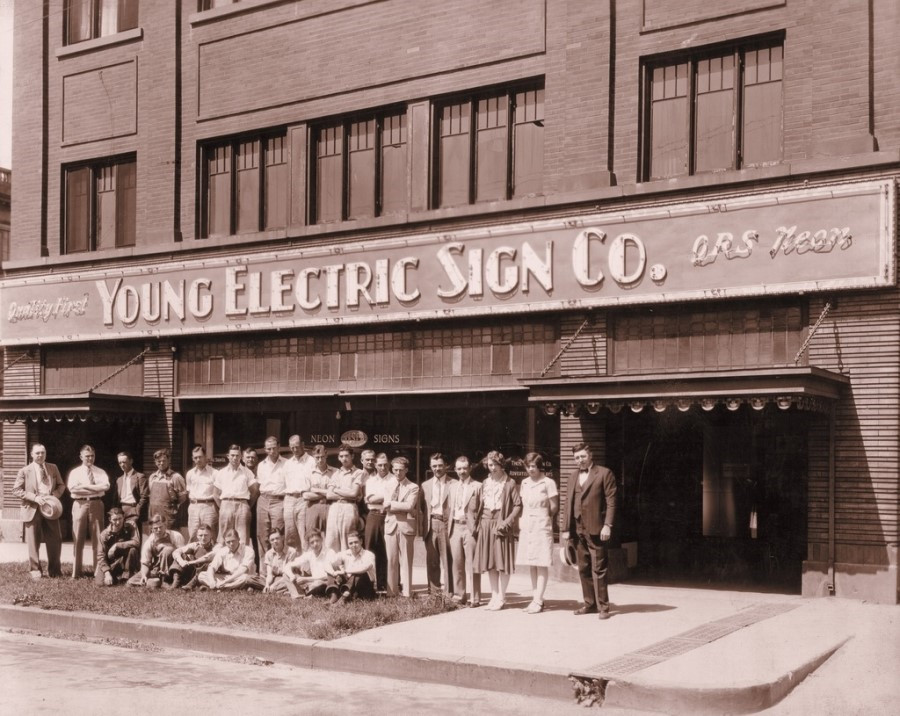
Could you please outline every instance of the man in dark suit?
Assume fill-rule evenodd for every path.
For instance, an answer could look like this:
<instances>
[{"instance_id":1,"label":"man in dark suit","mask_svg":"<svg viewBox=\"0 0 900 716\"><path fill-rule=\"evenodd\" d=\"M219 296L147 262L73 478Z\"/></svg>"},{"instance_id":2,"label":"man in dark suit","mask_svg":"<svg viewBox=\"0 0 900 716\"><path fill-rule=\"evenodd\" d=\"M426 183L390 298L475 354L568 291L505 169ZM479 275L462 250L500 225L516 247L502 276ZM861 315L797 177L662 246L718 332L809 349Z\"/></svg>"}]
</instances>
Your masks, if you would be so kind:
<instances>
[{"instance_id":1,"label":"man in dark suit","mask_svg":"<svg viewBox=\"0 0 900 716\"><path fill-rule=\"evenodd\" d=\"M607 545L610 539L615 516L617 484L615 476L608 468L593 464L591 448L582 442L573 448L573 457L578 468L569 479L565 531L570 542L575 544L584 600L584 604L574 612L578 615L598 613L600 619L609 619L609 603L607 577L608 563Z\"/></svg>"},{"instance_id":2,"label":"man in dark suit","mask_svg":"<svg viewBox=\"0 0 900 716\"><path fill-rule=\"evenodd\" d=\"M21 499L21 517L24 523L25 539L28 550L31 576L36 579L40 579L42 575L39 551L41 541L45 542L48 561L48 573L50 577L61 577L60 555L61 551L61 536L58 515L54 520L42 514L41 507L47 500L51 496L57 499L63 494L65 487L57 466L46 462L46 448L41 443L32 445L31 456L33 461L19 470L13 485L13 495Z\"/></svg>"},{"instance_id":3,"label":"man in dark suit","mask_svg":"<svg viewBox=\"0 0 900 716\"><path fill-rule=\"evenodd\" d=\"M117 461L123 473L117 480L114 498L114 506L120 508L124 514L125 520L132 523L140 535L141 526L146 517L146 508L149 498L149 489L148 478L142 473L137 472L133 467L133 459L130 453L126 451L120 451L117 456Z\"/></svg>"}]
</instances>

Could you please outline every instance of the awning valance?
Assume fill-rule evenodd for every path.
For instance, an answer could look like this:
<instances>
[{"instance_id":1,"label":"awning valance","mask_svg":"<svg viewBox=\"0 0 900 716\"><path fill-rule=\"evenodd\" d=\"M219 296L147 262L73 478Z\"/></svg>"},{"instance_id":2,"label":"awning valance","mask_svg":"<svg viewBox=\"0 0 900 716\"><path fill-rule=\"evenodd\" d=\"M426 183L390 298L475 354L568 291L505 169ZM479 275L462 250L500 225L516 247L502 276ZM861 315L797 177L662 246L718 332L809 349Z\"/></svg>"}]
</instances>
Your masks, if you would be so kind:
<instances>
[{"instance_id":1,"label":"awning valance","mask_svg":"<svg viewBox=\"0 0 900 716\"><path fill-rule=\"evenodd\" d=\"M0 418L8 422L39 421L50 422L99 420L116 421L137 421L149 415L160 412L163 408L163 399L158 397L107 394L88 392L73 394L18 396L0 396Z\"/></svg>"},{"instance_id":2,"label":"awning valance","mask_svg":"<svg viewBox=\"0 0 900 716\"><path fill-rule=\"evenodd\" d=\"M734 371L660 373L624 376L586 376L522 381L530 389L529 402L540 404L546 414L561 412L571 415L583 410L595 415L602 407L616 413L626 406L635 413L647 408L662 412L672 407L685 412L695 405L710 411L720 404L731 411L746 405L760 411L768 404L773 404L784 410L795 408L824 412L832 402L838 399L849 380L847 376L813 367Z\"/></svg>"}]
</instances>

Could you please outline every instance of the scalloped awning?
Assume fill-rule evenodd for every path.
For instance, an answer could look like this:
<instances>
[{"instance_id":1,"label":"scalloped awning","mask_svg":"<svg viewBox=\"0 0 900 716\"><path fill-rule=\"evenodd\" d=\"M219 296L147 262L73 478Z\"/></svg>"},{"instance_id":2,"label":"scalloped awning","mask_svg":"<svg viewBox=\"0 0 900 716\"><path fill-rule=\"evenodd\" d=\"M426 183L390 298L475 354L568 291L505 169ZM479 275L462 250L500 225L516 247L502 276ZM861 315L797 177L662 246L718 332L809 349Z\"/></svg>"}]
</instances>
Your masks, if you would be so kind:
<instances>
[{"instance_id":1,"label":"scalloped awning","mask_svg":"<svg viewBox=\"0 0 900 716\"><path fill-rule=\"evenodd\" d=\"M685 412L695 405L710 411L720 404L729 410L738 410L743 404L760 411L771 403L784 410L794 407L825 413L850 381L847 376L814 367L800 367L738 371L694 372L617 376L585 376L521 381L530 389L529 402L539 404L546 414L564 413L572 416L582 410L594 415L604 408L616 413L626 406L636 413L647 407L661 413L672 407Z\"/></svg>"},{"instance_id":2,"label":"scalloped awning","mask_svg":"<svg viewBox=\"0 0 900 716\"><path fill-rule=\"evenodd\" d=\"M162 411L164 406L163 399L158 397L105 394L89 391L82 393L58 395L5 396L0 397L0 418L8 422L41 421L48 422L52 420L57 422L81 420L136 421L148 416Z\"/></svg>"}]
</instances>

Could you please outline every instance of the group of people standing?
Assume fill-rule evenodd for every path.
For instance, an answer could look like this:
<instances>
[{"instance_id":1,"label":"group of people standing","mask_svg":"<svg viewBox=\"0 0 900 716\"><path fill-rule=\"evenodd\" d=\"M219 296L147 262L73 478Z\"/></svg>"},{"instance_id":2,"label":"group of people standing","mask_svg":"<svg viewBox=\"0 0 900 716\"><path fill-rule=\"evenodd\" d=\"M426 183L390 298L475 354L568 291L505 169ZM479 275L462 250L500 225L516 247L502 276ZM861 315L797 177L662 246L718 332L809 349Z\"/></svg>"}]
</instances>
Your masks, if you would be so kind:
<instances>
[{"instance_id":1,"label":"group of people standing","mask_svg":"<svg viewBox=\"0 0 900 716\"><path fill-rule=\"evenodd\" d=\"M488 573L490 593L485 609L498 611L505 606L509 577L517 565L530 569L533 599L523 610L531 615L542 612L553 548L553 522L559 510L558 490L539 453L528 453L524 460L527 476L518 484L507 473L505 456L493 450L482 459L488 475L481 483L472 478L473 463L464 455L454 459L455 478L443 453L429 457L431 477L419 485L409 479L409 459L363 450L357 468L354 449L344 444L338 451L339 468L328 465L326 447L317 444L309 454L298 434L289 438L290 458L281 457L278 438L265 439L266 458L259 462L256 449L230 445L227 464L217 471L208 462L205 450L199 445L192 450L193 467L183 476L171 469L168 449L155 451L156 472L146 476L134 470L131 455L123 451L116 456L122 472L113 488L108 474L94 464L95 451L87 444L80 451L81 464L70 472L65 484L40 443L32 446L32 462L19 471L13 491L21 500L32 577L42 577L38 550L42 540L47 546L49 576L61 576L59 524L52 503L68 488L73 501L72 520L75 553L74 578L82 575L82 552L87 533L91 535L96 583L218 589L247 588L299 596L321 594L335 600L355 597L411 595L414 544L418 535L424 540L429 592L442 592L459 604L482 605L481 576ZM572 453L579 470L570 478L564 534L581 573L585 604L576 613L609 614L606 550L615 514L616 479L608 469L593 465L590 448L579 444ZM179 510L187 502L187 541L177 525ZM112 489L113 505L104 529L104 495ZM257 550L251 543L255 516Z\"/></svg>"}]
</instances>

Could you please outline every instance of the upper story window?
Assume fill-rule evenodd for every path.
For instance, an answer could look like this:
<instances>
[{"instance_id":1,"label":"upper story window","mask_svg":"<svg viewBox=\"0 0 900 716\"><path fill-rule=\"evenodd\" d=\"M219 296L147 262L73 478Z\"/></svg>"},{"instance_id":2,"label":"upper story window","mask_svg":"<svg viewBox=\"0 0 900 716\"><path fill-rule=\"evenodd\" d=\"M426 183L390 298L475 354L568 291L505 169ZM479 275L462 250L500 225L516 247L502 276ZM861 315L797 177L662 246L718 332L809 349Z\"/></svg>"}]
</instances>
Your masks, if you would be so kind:
<instances>
[{"instance_id":1,"label":"upper story window","mask_svg":"<svg viewBox=\"0 0 900 716\"><path fill-rule=\"evenodd\" d=\"M205 11L233 4L242 0L199 0L199 11Z\"/></svg>"},{"instance_id":2,"label":"upper story window","mask_svg":"<svg viewBox=\"0 0 900 716\"><path fill-rule=\"evenodd\" d=\"M136 28L138 24L138 14L139 4L138 0L66 0L65 7L66 45L72 44Z\"/></svg>"},{"instance_id":3,"label":"upper story window","mask_svg":"<svg viewBox=\"0 0 900 716\"><path fill-rule=\"evenodd\" d=\"M399 109L370 115L336 120L321 124L313 130L313 159L311 188L312 202L312 223L319 223L378 216L403 212L408 208L407 119L405 110Z\"/></svg>"},{"instance_id":4,"label":"upper story window","mask_svg":"<svg viewBox=\"0 0 900 716\"><path fill-rule=\"evenodd\" d=\"M135 246L136 208L136 162L134 157L101 160L64 169L64 237L62 253L67 254L131 246Z\"/></svg>"},{"instance_id":5,"label":"upper story window","mask_svg":"<svg viewBox=\"0 0 900 716\"><path fill-rule=\"evenodd\" d=\"M286 134L282 133L247 136L207 145L202 148L201 237L223 236L285 227L287 223L289 182L287 159Z\"/></svg>"},{"instance_id":6,"label":"upper story window","mask_svg":"<svg viewBox=\"0 0 900 716\"><path fill-rule=\"evenodd\" d=\"M783 47L780 41L776 43L746 45L677 59L647 63L644 124L644 175L648 180L722 170L736 169L780 161L782 157L782 95Z\"/></svg>"},{"instance_id":7,"label":"upper story window","mask_svg":"<svg viewBox=\"0 0 900 716\"><path fill-rule=\"evenodd\" d=\"M541 192L543 172L544 96L543 85L490 91L440 102L435 105L435 147L432 203L436 207L451 207L479 202L502 200Z\"/></svg>"}]
</instances>

